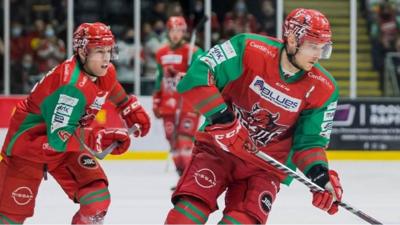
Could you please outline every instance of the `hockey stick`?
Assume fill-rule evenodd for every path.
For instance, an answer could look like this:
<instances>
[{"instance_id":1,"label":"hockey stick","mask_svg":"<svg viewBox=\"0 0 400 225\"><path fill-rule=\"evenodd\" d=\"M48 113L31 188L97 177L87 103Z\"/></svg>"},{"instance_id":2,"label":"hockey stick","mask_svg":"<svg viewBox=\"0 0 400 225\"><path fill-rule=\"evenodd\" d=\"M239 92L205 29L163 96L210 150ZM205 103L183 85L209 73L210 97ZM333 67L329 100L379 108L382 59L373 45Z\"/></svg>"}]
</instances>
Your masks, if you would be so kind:
<instances>
[{"instance_id":1,"label":"hockey stick","mask_svg":"<svg viewBox=\"0 0 400 225\"><path fill-rule=\"evenodd\" d=\"M86 145L87 144L82 143L87 150L98 159L102 160L103 159L115 149L119 144L119 142L117 141L115 141L104 150L100 152L98 152L92 149ZM128 129L128 134L130 135L139 130L140 130L139 126L135 125Z\"/></svg>"},{"instance_id":2,"label":"hockey stick","mask_svg":"<svg viewBox=\"0 0 400 225\"><path fill-rule=\"evenodd\" d=\"M258 151L254 153L257 157L265 161L286 174L292 177L300 182L304 184L313 191L323 191L326 190L322 188L314 183L306 177L304 175L297 173L291 169L284 165L267 154L261 151ZM382 223L358 209L342 201L337 204L359 217L370 224L382 224Z\"/></svg>"},{"instance_id":3,"label":"hockey stick","mask_svg":"<svg viewBox=\"0 0 400 225\"><path fill-rule=\"evenodd\" d=\"M189 47L188 60L187 64L190 65L192 60L192 56L195 43L197 30L204 25L205 22L207 22L208 18L205 14L204 16L197 24L192 31Z\"/></svg>"}]
</instances>

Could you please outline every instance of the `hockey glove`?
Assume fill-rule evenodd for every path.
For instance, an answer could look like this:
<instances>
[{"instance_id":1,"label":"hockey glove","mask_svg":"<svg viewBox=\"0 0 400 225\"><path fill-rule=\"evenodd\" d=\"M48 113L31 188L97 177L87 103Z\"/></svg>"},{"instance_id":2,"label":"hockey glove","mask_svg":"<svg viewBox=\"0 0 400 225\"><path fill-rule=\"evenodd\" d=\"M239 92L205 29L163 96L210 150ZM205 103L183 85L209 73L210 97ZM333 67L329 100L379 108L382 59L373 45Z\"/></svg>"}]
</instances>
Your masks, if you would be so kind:
<instances>
[{"instance_id":1,"label":"hockey glove","mask_svg":"<svg viewBox=\"0 0 400 225\"><path fill-rule=\"evenodd\" d=\"M313 199L312 204L316 207L328 212L328 213L332 215L338 212L338 203L341 201L343 192L337 172L333 170L328 170L327 168L320 165L317 165L312 168L307 175L314 183L326 190L322 192L313 191Z\"/></svg>"},{"instance_id":2,"label":"hockey glove","mask_svg":"<svg viewBox=\"0 0 400 225\"><path fill-rule=\"evenodd\" d=\"M217 146L226 151L231 152L235 154L235 152L240 152L244 150L251 152L255 152L256 148L254 144L251 140L249 136L248 131L244 128L241 125L236 117L232 122L224 124L216 124L209 126L205 127L205 132L209 134L213 137L215 142Z\"/></svg>"},{"instance_id":3,"label":"hockey glove","mask_svg":"<svg viewBox=\"0 0 400 225\"><path fill-rule=\"evenodd\" d=\"M140 127L137 132L133 133L135 137L141 136L142 137L146 135L149 131L151 123L150 124L150 119L148 115L135 96L130 96L128 101L120 106L118 107L121 113L122 118L125 120L127 127L131 127L137 123Z\"/></svg>"},{"instance_id":4,"label":"hockey glove","mask_svg":"<svg viewBox=\"0 0 400 225\"><path fill-rule=\"evenodd\" d=\"M91 133L91 137L89 139L89 147L94 150L98 152L102 152L104 150L109 146L115 141L119 142L119 144L114 149L114 150L110 153L114 155L118 155L122 154L127 151L130 145L130 138L127 129L109 128L105 129L96 129Z\"/></svg>"},{"instance_id":5,"label":"hockey glove","mask_svg":"<svg viewBox=\"0 0 400 225\"><path fill-rule=\"evenodd\" d=\"M160 118L161 116L160 109L161 97L161 93L162 92L158 91L153 94L153 105L152 110L153 108L153 112L156 118Z\"/></svg>"}]
</instances>

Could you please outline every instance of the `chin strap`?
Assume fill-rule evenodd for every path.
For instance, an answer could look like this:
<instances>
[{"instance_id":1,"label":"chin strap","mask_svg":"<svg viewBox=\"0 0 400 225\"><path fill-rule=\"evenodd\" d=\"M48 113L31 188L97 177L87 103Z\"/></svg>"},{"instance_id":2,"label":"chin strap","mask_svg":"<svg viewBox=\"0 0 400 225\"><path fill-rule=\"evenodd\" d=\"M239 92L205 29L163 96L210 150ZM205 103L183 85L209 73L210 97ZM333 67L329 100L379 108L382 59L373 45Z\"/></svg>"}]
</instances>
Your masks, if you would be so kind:
<instances>
[{"instance_id":1,"label":"chin strap","mask_svg":"<svg viewBox=\"0 0 400 225\"><path fill-rule=\"evenodd\" d=\"M286 44L285 46L285 51L287 55L289 62L295 67L300 70L302 70L302 68L300 68L298 64L295 62L294 58L298 51L298 48L296 48L296 50L294 54L289 53L286 47Z\"/></svg>"},{"instance_id":2,"label":"chin strap","mask_svg":"<svg viewBox=\"0 0 400 225\"><path fill-rule=\"evenodd\" d=\"M86 62L82 62L82 61L79 55L77 55L77 60L80 67L87 75L89 75L92 80L96 79L99 77L94 74L86 70L85 70L84 66Z\"/></svg>"},{"instance_id":3,"label":"chin strap","mask_svg":"<svg viewBox=\"0 0 400 225\"><path fill-rule=\"evenodd\" d=\"M169 40L170 46L170 48L174 50L179 48L179 47L183 46L183 45L185 42L186 41L182 38L180 41L175 44L173 44L171 40Z\"/></svg>"}]
</instances>

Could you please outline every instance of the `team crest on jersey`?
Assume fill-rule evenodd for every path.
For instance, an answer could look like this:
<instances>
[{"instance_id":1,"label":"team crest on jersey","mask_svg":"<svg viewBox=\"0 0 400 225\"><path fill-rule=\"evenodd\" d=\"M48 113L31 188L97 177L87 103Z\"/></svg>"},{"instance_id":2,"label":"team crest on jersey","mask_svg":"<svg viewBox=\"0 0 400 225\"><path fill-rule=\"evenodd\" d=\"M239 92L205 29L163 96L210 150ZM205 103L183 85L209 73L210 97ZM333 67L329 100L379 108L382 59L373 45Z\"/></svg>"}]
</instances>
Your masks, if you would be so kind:
<instances>
[{"instance_id":1,"label":"team crest on jersey","mask_svg":"<svg viewBox=\"0 0 400 225\"><path fill-rule=\"evenodd\" d=\"M252 106L251 111L247 111L233 104L235 112L239 119L241 123L248 131L251 138L257 147L261 147L265 146L275 138L285 131L287 130L287 126L279 124L278 121L280 116L279 112L274 114L265 109L260 107L258 102Z\"/></svg>"}]
</instances>

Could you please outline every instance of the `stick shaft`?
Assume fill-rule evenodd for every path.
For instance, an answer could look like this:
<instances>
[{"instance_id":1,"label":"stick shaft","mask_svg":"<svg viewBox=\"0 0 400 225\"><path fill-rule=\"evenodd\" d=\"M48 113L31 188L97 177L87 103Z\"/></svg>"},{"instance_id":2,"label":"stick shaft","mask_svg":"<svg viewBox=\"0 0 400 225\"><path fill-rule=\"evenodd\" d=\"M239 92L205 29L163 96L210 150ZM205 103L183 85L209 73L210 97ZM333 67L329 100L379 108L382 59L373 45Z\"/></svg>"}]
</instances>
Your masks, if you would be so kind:
<instances>
[{"instance_id":1,"label":"stick shaft","mask_svg":"<svg viewBox=\"0 0 400 225\"><path fill-rule=\"evenodd\" d=\"M204 24L208 19L209 18L205 15L197 24L192 31L189 47L188 60L187 64L190 65L192 60L192 56L195 43L196 37L196 33L199 28L204 25Z\"/></svg>"},{"instance_id":2,"label":"stick shaft","mask_svg":"<svg viewBox=\"0 0 400 225\"><path fill-rule=\"evenodd\" d=\"M273 158L267 154L261 151L259 151L255 153L256 156L272 165L276 168L282 171L286 174L292 177L300 182L304 184L313 191L323 191L325 190L314 183L306 177L304 175L297 173L283 164ZM339 205L357 216L367 222L371 224L382 224L382 223L365 213L360 210L353 207L347 203L340 201Z\"/></svg>"}]
</instances>

